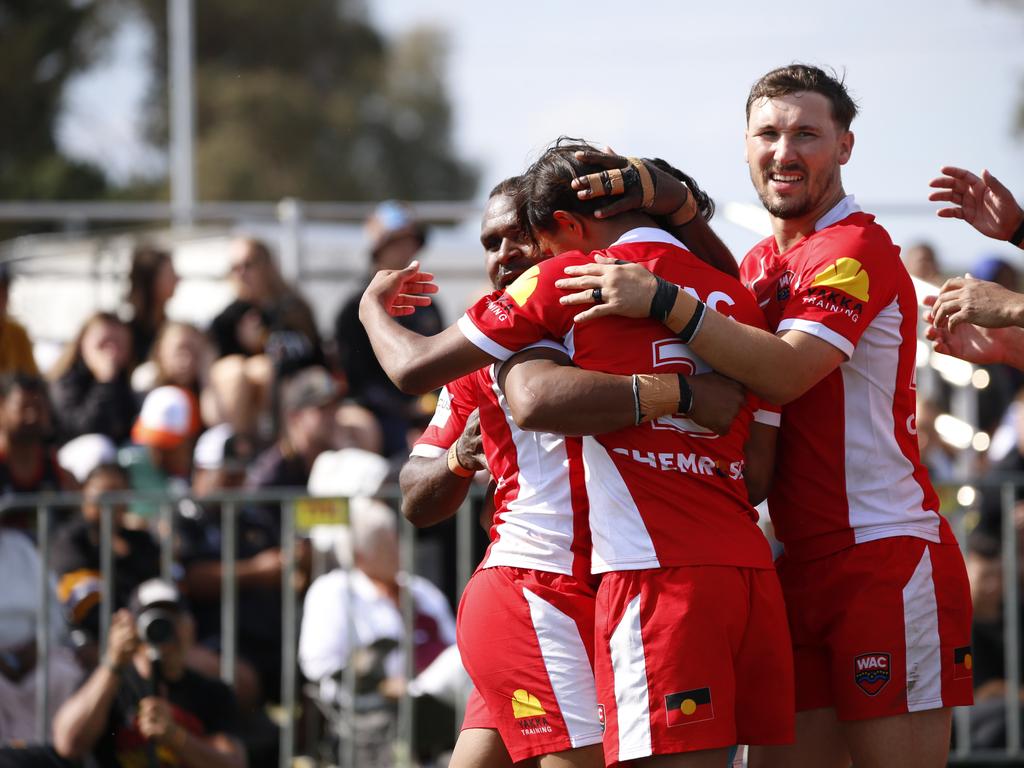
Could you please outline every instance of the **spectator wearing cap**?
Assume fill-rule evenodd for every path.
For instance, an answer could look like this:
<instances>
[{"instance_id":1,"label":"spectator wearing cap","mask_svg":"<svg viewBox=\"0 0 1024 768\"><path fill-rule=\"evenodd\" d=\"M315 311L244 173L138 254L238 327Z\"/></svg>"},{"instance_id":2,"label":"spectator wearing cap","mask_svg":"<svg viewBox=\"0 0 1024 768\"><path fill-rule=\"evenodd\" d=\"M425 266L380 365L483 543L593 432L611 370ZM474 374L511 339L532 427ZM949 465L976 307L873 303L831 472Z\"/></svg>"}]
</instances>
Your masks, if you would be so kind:
<instances>
[{"instance_id":1,"label":"spectator wearing cap","mask_svg":"<svg viewBox=\"0 0 1024 768\"><path fill-rule=\"evenodd\" d=\"M97 433L106 435L119 445L128 440L132 424L138 411L136 401L130 384L131 340L129 328L112 313L100 312L87 319L76 337L67 347L50 372L51 392L59 429L59 437L61 444L81 434Z\"/></svg>"},{"instance_id":2,"label":"spectator wearing cap","mask_svg":"<svg viewBox=\"0 0 1024 768\"><path fill-rule=\"evenodd\" d=\"M313 364L322 365L325 361L312 309L298 291L284 280L275 264L269 248L264 242L250 238L239 238L232 242L229 253L230 267L229 279L236 297L213 321L209 331L219 358L212 366L210 374L216 413L211 414L211 422L229 421L239 433L255 433L261 425L261 416L269 412L274 378Z\"/></svg>"},{"instance_id":3,"label":"spectator wearing cap","mask_svg":"<svg viewBox=\"0 0 1024 768\"><path fill-rule=\"evenodd\" d=\"M0 493L6 494L67 490L78 488L74 478L59 465L55 452L49 442L53 431L50 403L45 382L37 376L23 373L0 376ZM34 510L8 509L4 514L7 526L29 528L34 518Z\"/></svg>"},{"instance_id":4,"label":"spectator wearing cap","mask_svg":"<svg viewBox=\"0 0 1024 768\"><path fill-rule=\"evenodd\" d=\"M212 676L219 674L221 652L222 505L203 497L240 488L244 484L246 468L253 455L253 445L247 437L235 434L229 425L223 423L204 432L197 443L194 455L193 489L197 502L195 506L182 508L176 526L178 549L176 555L183 568L182 588L188 593L196 624L197 643L189 658L190 666ZM241 505L237 508L236 529L237 632L238 642L234 688L243 709L250 710L277 693L280 673L280 591L282 568L279 518L275 510L261 506Z\"/></svg>"},{"instance_id":5,"label":"spectator wearing cap","mask_svg":"<svg viewBox=\"0 0 1024 768\"><path fill-rule=\"evenodd\" d=\"M237 707L231 690L221 681L200 674L184 666L187 652L192 640L192 622L174 585L156 579L141 583L132 598L132 609L121 609L113 616L103 661L79 689L59 710L54 720L54 746L62 757L78 760L91 755L99 766L146 766L153 755L159 767L181 765L191 768L238 768L246 766L245 751L236 737ZM160 679L154 679L154 657L160 659ZM162 633L154 630L155 621L163 622Z\"/></svg>"},{"instance_id":6,"label":"spectator wearing cap","mask_svg":"<svg viewBox=\"0 0 1024 768\"><path fill-rule=\"evenodd\" d=\"M280 399L281 421L281 438L258 457L250 469L246 483L247 488L306 487L314 460L322 453L334 447L335 433L334 417L339 393L337 385L326 369L319 366L310 366L289 377L281 384Z\"/></svg>"},{"instance_id":7,"label":"spectator wearing cap","mask_svg":"<svg viewBox=\"0 0 1024 768\"><path fill-rule=\"evenodd\" d=\"M407 434L411 418L417 407L417 399L400 392L390 381L377 360L358 316L359 299L373 274L382 269L404 269L424 247L427 237L426 229L413 218L411 211L401 203L389 201L381 204L367 222L366 228L371 244L367 278L358 291L345 302L335 319L335 344L340 364L347 377L351 396L360 404L370 409L381 422L384 433L384 454L390 456L408 454ZM415 313L397 319L404 326L421 335L434 335L444 328L444 321L435 303L418 309Z\"/></svg>"},{"instance_id":8,"label":"spectator wearing cap","mask_svg":"<svg viewBox=\"0 0 1024 768\"><path fill-rule=\"evenodd\" d=\"M199 431L198 409L194 396L179 387L165 386L155 389L147 395L131 432L133 444L120 452L119 462L128 468L133 490L137 491L166 492L187 492L194 441ZM133 506L135 512L144 516L152 516L158 506L141 498Z\"/></svg>"},{"instance_id":9,"label":"spectator wearing cap","mask_svg":"<svg viewBox=\"0 0 1024 768\"><path fill-rule=\"evenodd\" d=\"M11 272L7 264L0 264L0 374L15 373L23 373L38 376L39 372L33 353L32 344L24 327L9 316L8 312Z\"/></svg>"},{"instance_id":10,"label":"spectator wearing cap","mask_svg":"<svg viewBox=\"0 0 1024 768\"><path fill-rule=\"evenodd\" d=\"M51 549L51 568L58 578L57 592L69 623L83 634L85 650L92 650L98 637L98 607L100 596L101 570L100 540L101 496L108 494L128 491L130 487L128 472L115 462L97 465L85 478L82 489L83 499L80 514L56 532ZM111 504L113 569L112 594L115 608L125 607L133 590L144 581L157 577L160 569L160 548L151 534L145 530L127 528L125 524L126 504L119 502Z\"/></svg>"},{"instance_id":11,"label":"spectator wearing cap","mask_svg":"<svg viewBox=\"0 0 1024 768\"><path fill-rule=\"evenodd\" d=\"M40 611L40 586L46 578L38 553L30 540L20 532L0 525L0 659L0 745L36 741L36 710L35 701L37 678L42 672L37 654L36 635ZM51 718L58 706L72 694L82 675L72 655L61 643L66 631L56 596L51 594L49 624L50 650L47 661L49 668L49 701Z\"/></svg>"}]
</instances>

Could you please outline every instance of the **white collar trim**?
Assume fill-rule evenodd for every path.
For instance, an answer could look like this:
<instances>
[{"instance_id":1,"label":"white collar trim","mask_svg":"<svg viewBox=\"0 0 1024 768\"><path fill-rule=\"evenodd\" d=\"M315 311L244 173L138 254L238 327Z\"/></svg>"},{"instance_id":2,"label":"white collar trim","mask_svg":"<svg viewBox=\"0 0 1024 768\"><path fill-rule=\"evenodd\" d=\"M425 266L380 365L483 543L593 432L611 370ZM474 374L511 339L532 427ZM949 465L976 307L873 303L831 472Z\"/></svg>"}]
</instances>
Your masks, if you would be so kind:
<instances>
[{"instance_id":1,"label":"white collar trim","mask_svg":"<svg viewBox=\"0 0 1024 768\"><path fill-rule=\"evenodd\" d=\"M853 195L847 195L822 217L815 223L815 231L819 231L840 221L846 218L850 215L862 211L857 204Z\"/></svg>"},{"instance_id":2,"label":"white collar trim","mask_svg":"<svg viewBox=\"0 0 1024 768\"><path fill-rule=\"evenodd\" d=\"M664 230L654 227L637 227L626 232L619 237L610 247L628 243L653 242L668 244L684 249L686 248L679 240Z\"/></svg>"}]
</instances>

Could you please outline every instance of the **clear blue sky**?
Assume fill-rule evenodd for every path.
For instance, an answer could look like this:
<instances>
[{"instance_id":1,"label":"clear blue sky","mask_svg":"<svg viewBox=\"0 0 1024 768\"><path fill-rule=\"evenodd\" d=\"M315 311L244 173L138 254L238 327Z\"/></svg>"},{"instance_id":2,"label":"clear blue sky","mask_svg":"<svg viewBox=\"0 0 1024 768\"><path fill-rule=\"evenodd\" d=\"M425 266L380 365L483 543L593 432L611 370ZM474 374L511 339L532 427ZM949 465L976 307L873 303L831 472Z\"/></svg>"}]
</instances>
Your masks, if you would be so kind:
<instances>
[{"instance_id":1,"label":"clear blue sky","mask_svg":"<svg viewBox=\"0 0 1024 768\"><path fill-rule=\"evenodd\" d=\"M857 139L853 159L844 171L845 186L868 210L874 205L926 203L927 182L945 162L978 170L986 165L1024 199L1024 137L1011 135L1014 107L1024 95L1024 5L1018 0L863 0L855 4L776 0L770 4L744 2L688 3L665 0L631 3L594 0L585 4L536 0L494 3L465 0L423 3L406 0L367 0L372 17L391 35L424 23L446 30L449 37L448 83L455 111L455 141L462 152L482 166L481 195L494 181L517 172L544 145L559 134L584 136L632 154L661 155L692 173L720 201L756 202L743 158L743 106L751 81L772 67L798 60L842 69L863 112L853 125ZM159 161L133 146L133 106L145 84L138 67L146 42L137 34L120 36L107 66L74 89L63 134L66 144L122 172ZM983 250L1014 254L961 225L922 215L909 217L884 215L883 221L904 244L924 236L936 242L944 262L964 268ZM723 224L727 241L738 250L753 243L754 236Z\"/></svg>"}]
</instances>

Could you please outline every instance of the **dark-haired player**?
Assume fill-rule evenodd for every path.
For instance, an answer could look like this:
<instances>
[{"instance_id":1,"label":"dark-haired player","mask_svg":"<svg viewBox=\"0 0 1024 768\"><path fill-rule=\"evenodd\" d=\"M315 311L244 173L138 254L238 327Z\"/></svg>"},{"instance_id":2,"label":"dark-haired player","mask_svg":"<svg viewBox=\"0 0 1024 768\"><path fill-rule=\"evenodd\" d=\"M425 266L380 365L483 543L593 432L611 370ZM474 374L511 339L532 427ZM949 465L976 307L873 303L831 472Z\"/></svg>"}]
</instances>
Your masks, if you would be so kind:
<instances>
[{"instance_id":1,"label":"dark-haired player","mask_svg":"<svg viewBox=\"0 0 1024 768\"><path fill-rule=\"evenodd\" d=\"M850 158L855 138L849 127L858 109L841 82L815 67L794 65L770 71L753 85L747 101L746 151L752 182L771 218L774 234L754 247L741 265L741 277L764 310L774 334L736 324L683 291L676 292L670 329L688 329L691 348L719 371L784 407L777 467L768 507L786 551L778 563L793 637L798 709L796 745L754 753L751 765L798 766L923 766L946 765L952 706L971 704L970 639L971 604L963 560L920 459L916 437L914 388L917 309L914 288L887 233L844 192L840 169ZM586 309L579 321L612 313L646 317L656 281L630 266L593 265L576 269L562 287L578 291L565 302L586 304L593 290L602 289L607 303ZM642 193L635 187L616 205L619 211L636 205ZM587 178L574 182L585 198L593 197ZM669 194L674 181L664 178L658 194ZM624 160L597 159L608 167Z\"/></svg>"}]
</instances>

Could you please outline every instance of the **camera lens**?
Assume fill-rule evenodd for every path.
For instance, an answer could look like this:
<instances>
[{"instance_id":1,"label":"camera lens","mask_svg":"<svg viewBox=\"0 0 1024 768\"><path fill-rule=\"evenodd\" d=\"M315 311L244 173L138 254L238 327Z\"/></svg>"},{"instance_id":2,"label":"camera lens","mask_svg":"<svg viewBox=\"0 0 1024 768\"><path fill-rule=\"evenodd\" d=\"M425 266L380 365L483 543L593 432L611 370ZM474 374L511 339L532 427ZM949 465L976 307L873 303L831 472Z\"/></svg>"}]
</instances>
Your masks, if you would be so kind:
<instances>
[{"instance_id":1,"label":"camera lens","mask_svg":"<svg viewBox=\"0 0 1024 768\"><path fill-rule=\"evenodd\" d=\"M156 609L149 609L140 614L137 621L137 629L140 636L145 642L151 645L161 645L173 639L175 632L175 614L166 610Z\"/></svg>"}]
</instances>

